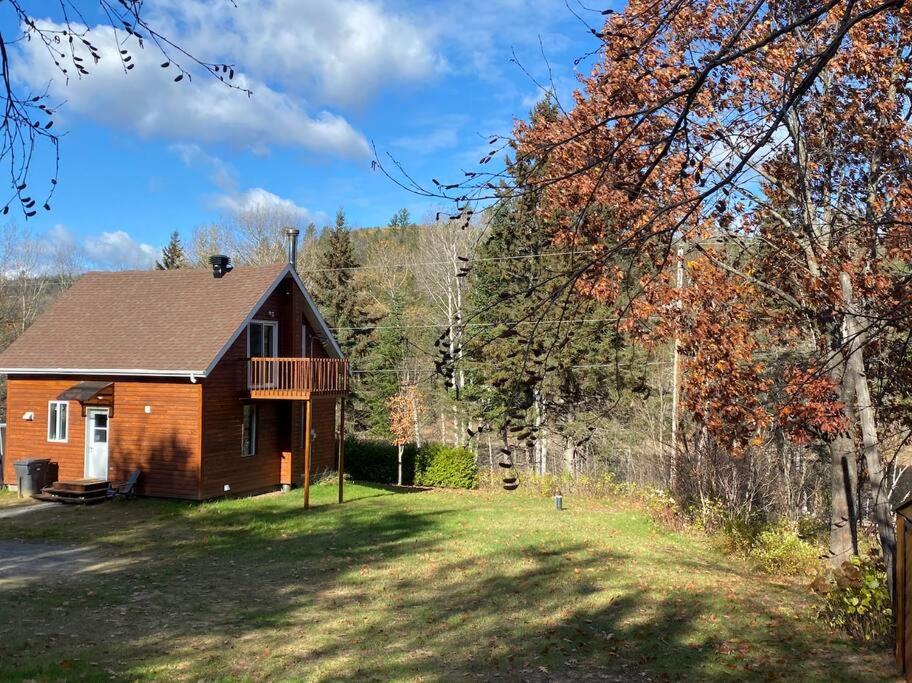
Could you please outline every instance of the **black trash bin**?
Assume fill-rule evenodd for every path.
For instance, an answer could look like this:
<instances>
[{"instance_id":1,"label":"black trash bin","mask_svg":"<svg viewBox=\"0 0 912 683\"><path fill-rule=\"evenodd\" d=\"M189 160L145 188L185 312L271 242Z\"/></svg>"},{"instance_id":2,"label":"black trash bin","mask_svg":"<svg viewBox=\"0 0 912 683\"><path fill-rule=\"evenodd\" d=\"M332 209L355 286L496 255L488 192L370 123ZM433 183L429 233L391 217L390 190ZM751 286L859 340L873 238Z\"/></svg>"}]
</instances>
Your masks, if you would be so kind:
<instances>
[{"instance_id":1,"label":"black trash bin","mask_svg":"<svg viewBox=\"0 0 912 683\"><path fill-rule=\"evenodd\" d=\"M46 458L28 458L14 462L14 468L16 475L18 488L20 496L32 496L41 492L42 488L49 483L51 467L51 460Z\"/></svg>"}]
</instances>

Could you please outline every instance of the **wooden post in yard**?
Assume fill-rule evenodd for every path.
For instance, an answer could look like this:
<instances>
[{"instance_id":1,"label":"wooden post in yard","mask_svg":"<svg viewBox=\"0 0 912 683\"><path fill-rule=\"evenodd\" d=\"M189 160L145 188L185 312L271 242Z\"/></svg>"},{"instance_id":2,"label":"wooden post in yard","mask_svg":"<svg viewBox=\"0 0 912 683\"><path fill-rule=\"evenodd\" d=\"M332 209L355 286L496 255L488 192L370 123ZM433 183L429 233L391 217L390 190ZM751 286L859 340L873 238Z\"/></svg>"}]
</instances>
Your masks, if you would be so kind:
<instances>
[{"instance_id":1,"label":"wooden post in yard","mask_svg":"<svg viewBox=\"0 0 912 683\"><path fill-rule=\"evenodd\" d=\"M338 442L338 504L343 503L344 481L344 447L345 405L345 397L343 396L340 402L340 416Z\"/></svg>"},{"instance_id":2,"label":"wooden post in yard","mask_svg":"<svg viewBox=\"0 0 912 683\"><path fill-rule=\"evenodd\" d=\"M905 540L906 532L905 528L906 522L903 513L899 512L896 516L896 527L897 547L895 569L894 597L893 606L896 630L895 641L895 653L896 663L902 672L906 673L905 665L906 655L905 649L906 645L905 602L907 598L905 594L905 573L907 569L905 565Z\"/></svg>"},{"instance_id":3,"label":"wooden post in yard","mask_svg":"<svg viewBox=\"0 0 912 683\"><path fill-rule=\"evenodd\" d=\"M304 484L304 508L309 509L309 491L311 463L312 435L312 399L307 399L306 404L305 433L305 451L304 455L305 461Z\"/></svg>"}]
</instances>

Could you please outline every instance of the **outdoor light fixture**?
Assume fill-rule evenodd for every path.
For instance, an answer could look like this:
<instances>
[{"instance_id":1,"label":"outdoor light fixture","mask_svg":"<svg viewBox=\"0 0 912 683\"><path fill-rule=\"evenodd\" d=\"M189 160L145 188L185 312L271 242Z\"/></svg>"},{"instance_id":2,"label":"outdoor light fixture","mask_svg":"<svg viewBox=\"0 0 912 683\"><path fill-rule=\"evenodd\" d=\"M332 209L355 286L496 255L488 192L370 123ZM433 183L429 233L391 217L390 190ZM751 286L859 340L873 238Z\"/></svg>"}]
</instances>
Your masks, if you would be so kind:
<instances>
[{"instance_id":1,"label":"outdoor light fixture","mask_svg":"<svg viewBox=\"0 0 912 683\"><path fill-rule=\"evenodd\" d=\"M28 421L33 421L35 417L34 412L30 411L23 413L22 419Z\"/></svg>"}]
</instances>

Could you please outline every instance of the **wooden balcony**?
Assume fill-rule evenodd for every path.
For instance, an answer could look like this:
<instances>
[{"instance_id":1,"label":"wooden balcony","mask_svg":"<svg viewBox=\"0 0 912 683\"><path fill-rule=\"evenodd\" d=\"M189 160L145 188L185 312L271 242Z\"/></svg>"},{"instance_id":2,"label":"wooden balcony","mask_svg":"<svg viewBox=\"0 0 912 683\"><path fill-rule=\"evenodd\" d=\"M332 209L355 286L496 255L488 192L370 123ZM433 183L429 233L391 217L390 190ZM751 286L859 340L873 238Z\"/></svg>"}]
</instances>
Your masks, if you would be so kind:
<instances>
[{"instance_id":1,"label":"wooden balcony","mask_svg":"<svg viewBox=\"0 0 912 683\"><path fill-rule=\"evenodd\" d=\"M348 393L348 361L344 360L324 358L275 358L260 357L248 359L248 388L252 399L264 399L308 400L313 396L338 396Z\"/></svg>"}]
</instances>

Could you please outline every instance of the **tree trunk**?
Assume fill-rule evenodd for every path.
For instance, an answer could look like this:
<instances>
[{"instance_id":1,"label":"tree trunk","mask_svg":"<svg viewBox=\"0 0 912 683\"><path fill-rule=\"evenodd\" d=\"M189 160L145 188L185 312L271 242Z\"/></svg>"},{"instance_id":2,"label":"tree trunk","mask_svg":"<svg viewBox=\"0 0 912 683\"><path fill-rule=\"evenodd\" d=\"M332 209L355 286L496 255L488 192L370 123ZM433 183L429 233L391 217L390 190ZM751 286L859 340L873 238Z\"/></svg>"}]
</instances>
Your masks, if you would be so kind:
<instances>
[{"instance_id":1,"label":"tree trunk","mask_svg":"<svg viewBox=\"0 0 912 683\"><path fill-rule=\"evenodd\" d=\"M415 438L416 448L420 449L422 445L420 430L417 399L413 395L411 402L411 407Z\"/></svg>"},{"instance_id":2,"label":"tree trunk","mask_svg":"<svg viewBox=\"0 0 912 683\"><path fill-rule=\"evenodd\" d=\"M535 435L534 457L536 464L536 470L539 475L547 474L547 449L545 437L542 427L544 416L543 401L540 393L537 387L533 389L534 405L534 417Z\"/></svg>"},{"instance_id":3,"label":"tree trunk","mask_svg":"<svg viewBox=\"0 0 912 683\"><path fill-rule=\"evenodd\" d=\"M831 500L830 533L828 561L831 566L837 567L858 551L857 542L857 523L855 514L853 482L855 478L852 474L857 467L853 442L847 435L839 435L829 445L831 460Z\"/></svg>"},{"instance_id":4,"label":"tree trunk","mask_svg":"<svg viewBox=\"0 0 912 683\"><path fill-rule=\"evenodd\" d=\"M839 388L841 400L845 407L847 425L845 431L839 433L829 444L831 460L831 500L829 562L831 566L838 567L852 555L858 553L857 532L857 504L854 498L857 490L857 465L855 443L852 434L854 427L854 414L852 408L853 388L849 380L847 369L848 362L846 349L842 348L843 335L838 328L830 329L831 338L836 340L832 345L838 358L838 365L831 370L830 377Z\"/></svg>"},{"instance_id":5,"label":"tree trunk","mask_svg":"<svg viewBox=\"0 0 912 683\"><path fill-rule=\"evenodd\" d=\"M871 497L872 513L877 529L883 555L891 597L893 592L896 545L895 533L889 499L889 493L880 452L875 410L871 398L864 365L864 332L857 323L853 303L852 285L848 273L842 272L840 278L843 299L846 309L844 327L848 358L845 380L850 385L854 395L855 414L861 429L863 451Z\"/></svg>"},{"instance_id":6,"label":"tree trunk","mask_svg":"<svg viewBox=\"0 0 912 683\"><path fill-rule=\"evenodd\" d=\"M564 469L571 477L575 478L576 444L572 438L566 439L566 446L563 452Z\"/></svg>"}]
</instances>

